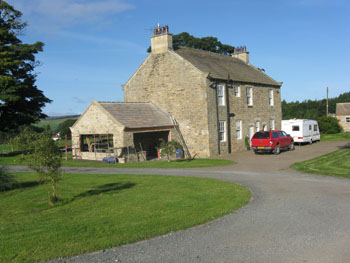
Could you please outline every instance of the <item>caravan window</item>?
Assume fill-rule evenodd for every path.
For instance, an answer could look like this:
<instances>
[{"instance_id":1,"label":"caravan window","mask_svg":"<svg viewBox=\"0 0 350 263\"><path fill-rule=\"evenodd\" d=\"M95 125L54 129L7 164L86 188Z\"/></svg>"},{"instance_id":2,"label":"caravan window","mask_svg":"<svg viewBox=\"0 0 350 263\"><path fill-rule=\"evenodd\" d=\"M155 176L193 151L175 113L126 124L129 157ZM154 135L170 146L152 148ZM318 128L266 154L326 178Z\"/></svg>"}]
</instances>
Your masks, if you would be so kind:
<instances>
[{"instance_id":1,"label":"caravan window","mask_svg":"<svg viewBox=\"0 0 350 263\"><path fill-rule=\"evenodd\" d=\"M314 125L314 131L318 131L318 126L316 125Z\"/></svg>"},{"instance_id":2,"label":"caravan window","mask_svg":"<svg viewBox=\"0 0 350 263\"><path fill-rule=\"evenodd\" d=\"M312 128L312 125L309 125L309 129L311 132Z\"/></svg>"},{"instance_id":3,"label":"caravan window","mask_svg":"<svg viewBox=\"0 0 350 263\"><path fill-rule=\"evenodd\" d=\"M292 131L299 131L300 130L299 126L292 126Z\"/></svg>"}]
</instances>

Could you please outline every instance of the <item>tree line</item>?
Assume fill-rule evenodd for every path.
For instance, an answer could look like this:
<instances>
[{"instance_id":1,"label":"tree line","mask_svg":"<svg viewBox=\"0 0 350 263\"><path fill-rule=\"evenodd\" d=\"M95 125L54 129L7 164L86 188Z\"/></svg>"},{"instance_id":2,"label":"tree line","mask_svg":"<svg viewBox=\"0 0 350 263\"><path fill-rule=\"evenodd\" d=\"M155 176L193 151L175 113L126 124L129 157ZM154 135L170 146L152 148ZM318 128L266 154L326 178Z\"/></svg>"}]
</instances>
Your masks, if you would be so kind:
<instances>
[{"instance_id":1,"label":"tree line","mask_svg":"<svg viewBox=\"0 0 350 263\"><path fill-rule=\"evenodd\" d=\"M301 119L313 119L317 120L323 116L325 116L327 112L327 107L326 109L327 102L325 98L321 100L306 100L302 102L297 101L293 102L286 102L284 99L282 102L282 113L283 119L290 119L294 118ZM337 97L328 99L329 109L329 114L335 114L336 110L336 104L344 102L350 102L350 92L345 92Z\"/></svg>"}]
</instances>

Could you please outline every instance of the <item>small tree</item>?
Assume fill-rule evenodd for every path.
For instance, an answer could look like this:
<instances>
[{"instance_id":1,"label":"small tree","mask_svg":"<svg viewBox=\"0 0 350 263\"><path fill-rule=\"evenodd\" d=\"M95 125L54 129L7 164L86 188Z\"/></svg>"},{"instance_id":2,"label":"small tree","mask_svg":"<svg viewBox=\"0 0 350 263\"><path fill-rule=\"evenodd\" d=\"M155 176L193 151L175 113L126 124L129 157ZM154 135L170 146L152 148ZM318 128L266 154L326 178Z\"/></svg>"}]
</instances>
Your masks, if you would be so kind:
<instances>
[{"instance_id":1,"label":"small tree","mask_svg":"<svg viewBox=\"0 0 350 263\"><path fill-rule=\"evenodd\" d=\"M23 155L23 159L28 163L28 167L34 170L38 174L40 182L46 185L46 189L48 194L48 200L50 205L52 205L58 201L57 194L57 184L62 178L62 174L60 169L61 165L61 158L59 148L51 138L50 132L36 133L29 130L24 130L15 140L17 145L27 152Z\"/></svg>"},{"instance_id":2,"label":"small tree","mask_svg":"<svg viewBox=\"0 0 350 263\"><path fill-rule=\"evenodd\" d=\"M174 140L167 142L164 141L164 139L160 139L160 147L159 147L161 150L161 156L164 157L166 156L169 163L170 161L170 157L175 154L176 149L178 149L182 148L181 144L178 142Z\"/></svg>"},{"instance_id":3,"label":"small tree","mask_svg":"<svg viewBox=\"0 0 350 263\"><path fill-rule=\"evenodd\" d=\"M339 124L339 120L333 117L327 116L322 116L322 117L318 119L318 122L321 134L322 133L329 134L333 134L338 133L342 131L342 127Z\"/></svg>"}]
</instances>

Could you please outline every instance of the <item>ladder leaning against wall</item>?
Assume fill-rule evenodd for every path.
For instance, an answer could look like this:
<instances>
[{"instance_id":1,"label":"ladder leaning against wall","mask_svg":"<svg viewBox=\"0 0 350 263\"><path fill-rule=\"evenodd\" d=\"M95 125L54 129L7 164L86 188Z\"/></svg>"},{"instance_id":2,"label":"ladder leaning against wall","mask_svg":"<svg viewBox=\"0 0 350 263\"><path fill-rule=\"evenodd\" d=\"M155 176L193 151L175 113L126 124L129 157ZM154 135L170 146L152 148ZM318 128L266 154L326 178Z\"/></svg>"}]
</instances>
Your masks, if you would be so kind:
<instances>
[{"instance_id":1,"label":"ladder leaning against wall","mask_svg":"<svg viewBox=\"0 0 350 263\"><path fill-rule=\"evenodd\" d=\"M177 133L178 137L183 148L184 152L187 157L187 159L192 159L191 155L189 151L186 143L180 130L179 125L175 118L169 113L168 113L172 122L174 128Z\"/></svg>"}]
</instances>

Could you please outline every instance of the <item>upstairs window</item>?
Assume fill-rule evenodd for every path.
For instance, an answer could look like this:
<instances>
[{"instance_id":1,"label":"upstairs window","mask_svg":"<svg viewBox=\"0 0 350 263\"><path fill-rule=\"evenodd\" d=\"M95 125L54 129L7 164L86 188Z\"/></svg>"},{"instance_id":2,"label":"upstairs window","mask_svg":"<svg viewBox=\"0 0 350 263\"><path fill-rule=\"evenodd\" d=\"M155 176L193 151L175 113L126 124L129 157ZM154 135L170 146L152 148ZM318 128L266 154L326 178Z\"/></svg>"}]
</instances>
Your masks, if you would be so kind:
<instances>
[{"instance_id":1,"label":"upstairs window","mask_svg":"<svg viewBox=\"0 0 350 263\"><path fill-rule=\"evenodd\" d=\"M273 93L273 89L270 89L269 92L269 106L274 106L274 100Z\"/></svg>"},{"instance_id":2,"label":"upstairs window","mask_svg":"<svg viewBox=\"0 0 350 263\"><path fill-rule=\"evenodd\" d=\"M350 117L348 115L345 120L347 123L350 123Z\"/></svg>"},{"instance_id":3,"label":"upstairs window","mask_svg":"<svg viewBox=\"0 0 350 263\"><path fill-rule=\"evenodd\" d=\"M248 106L252 106L253 104L253 93L252 88L247 88L246 91L247 100L247 104Z\"/></svg>"},{"instance_id":4,"label":"upstairs window","mask_svg":"<svg viewBox=\"0 0 350 263\"><path fill-rule=\"evenodd\" d=\"M225 106L224 89L224 85L217 85L217 94L218 106Z\"/></svg>"},{"instance_id":5,"label":"upstairs window","mask_svg":"<svg viewBox=\"0 0 350 263\"><path fill-rule=\"evenodd\" d=\"M236 120L236 139L242 139L242 121L240 120Z\"/></svg>"},{"instance_id":6,"label":"upstairs window","mask_svg":"<svg viewBox=\"0 0 350 263\"><path fill-rule=\"evenodd\" d=\"M219 121L219 141L221 142L225 142L226 140L226 122L224 121Z\"/></svg>"},{"instance_id":7,"label":"upstairs window","mask_svg":"<svg viewBox=\"0 0 350 263\"><path fill-rule=\"evenodd\" d=\"M235 84L234 89L234 96L236 97L240 97L240 86L236 86Z\"/></svg>"}]
</instances>

